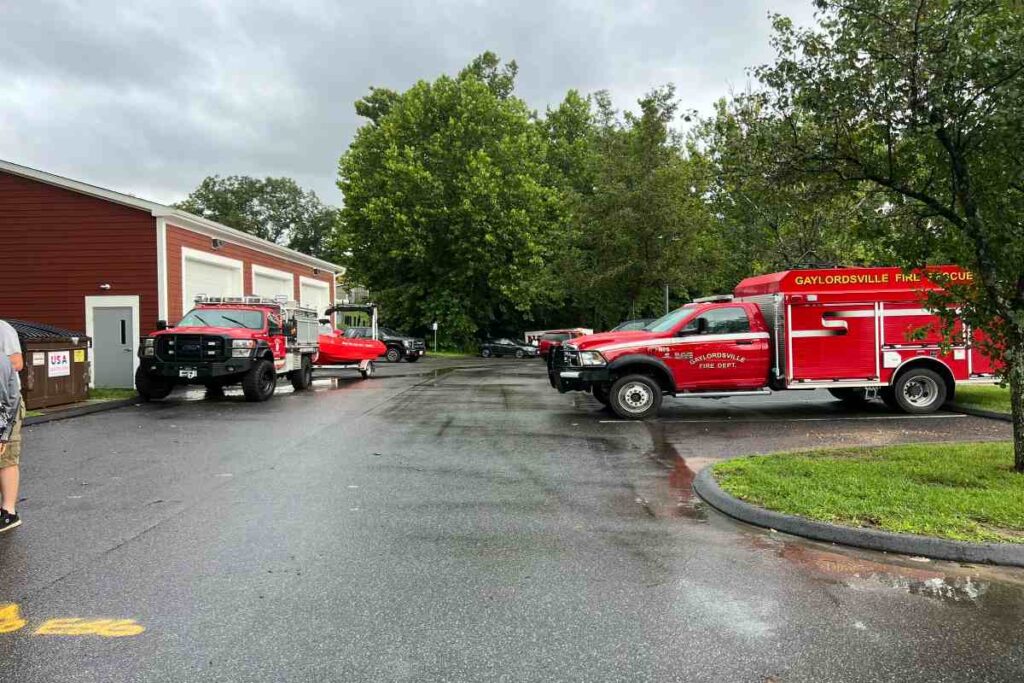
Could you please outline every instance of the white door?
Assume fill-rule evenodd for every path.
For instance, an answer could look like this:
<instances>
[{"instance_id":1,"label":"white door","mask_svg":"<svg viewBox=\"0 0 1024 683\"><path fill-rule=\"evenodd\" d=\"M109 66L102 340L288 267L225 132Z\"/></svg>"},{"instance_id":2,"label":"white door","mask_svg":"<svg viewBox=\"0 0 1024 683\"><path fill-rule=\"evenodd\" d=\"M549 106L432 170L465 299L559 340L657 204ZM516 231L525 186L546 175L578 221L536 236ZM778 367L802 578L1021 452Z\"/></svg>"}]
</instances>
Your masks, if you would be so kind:
<instances>
[{"instance_id":1,"label":"white door","mask_svg":"<svg viewBox=\"0 0 1024 683\"><path fill-rule=\"evenodd\" d=\"M302 278L300 282L300 302L302 306L316 309L318 315L322 316L327 308L331 306L330 297L330 287L327 283L306 278Z\"/></svg>"},{"instance_id":2,"label":"white door","mask_svg":"<svg viewBox=\"0 0 1024 683\"><path fill-rule=\"evenodd\" d=\"M294 276L290 273L253 265L253 284L252 291L254 295L273 298L283 294L289 301L294 299Z\"/></svg>"},{"instance_id":3,"label":"white door","mask_svg":"<svg viewBox=\"0 0 1024 683\"><path fill-rule=\"evenodd\" d=\"M243 296L242 263L236 260L186 249L183 252L183 311L186 312L192 309L196 295L202 294L208 296Z\"/></svg>"}]
</instances>

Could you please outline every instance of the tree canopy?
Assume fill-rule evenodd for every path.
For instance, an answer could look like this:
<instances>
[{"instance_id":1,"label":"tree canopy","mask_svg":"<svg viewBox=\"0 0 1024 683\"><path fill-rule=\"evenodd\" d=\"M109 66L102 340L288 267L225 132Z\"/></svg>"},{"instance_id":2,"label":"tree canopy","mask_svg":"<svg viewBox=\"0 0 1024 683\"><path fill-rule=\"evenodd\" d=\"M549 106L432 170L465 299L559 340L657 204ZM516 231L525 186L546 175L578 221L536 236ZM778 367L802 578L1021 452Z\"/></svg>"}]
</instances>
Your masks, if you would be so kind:
<instances>
[{"instance_id":1,"label":"tree canopy","mask_svg":"<svg viewBox=\"0 0 1024 683\"><path fill-rule=\"evenodd\" d=\"M337 228L338 210L322 203L314 192L304 190L292 179L283 177L259 179L247 176L211 176L204 179L192 193L175 207L314 256L329 258L337 257L331 251L334 233Z\"/></svg>"}]
</instances>

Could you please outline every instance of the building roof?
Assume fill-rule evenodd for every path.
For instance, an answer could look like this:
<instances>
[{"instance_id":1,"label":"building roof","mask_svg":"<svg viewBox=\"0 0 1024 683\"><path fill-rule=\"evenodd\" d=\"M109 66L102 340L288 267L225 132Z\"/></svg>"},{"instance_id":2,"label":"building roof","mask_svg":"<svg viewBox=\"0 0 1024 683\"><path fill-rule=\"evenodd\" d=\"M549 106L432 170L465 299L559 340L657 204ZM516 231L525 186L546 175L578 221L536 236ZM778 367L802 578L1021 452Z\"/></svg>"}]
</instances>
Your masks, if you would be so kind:
<instances>
[{"instance_id":1,"label":"building roof","mask_svg":"<svg viewBox=\"0 0 1024 683\"><path fill-rule=\"evenodd\" d=\"M176 225L267 253L296 262L335 273L344 273L344 267L294 250L205 218L172 207L17 164L0 159L0 172L5 172L111 202L146 211L156 218L168 219Z\"/></svg>"}]
</instances>

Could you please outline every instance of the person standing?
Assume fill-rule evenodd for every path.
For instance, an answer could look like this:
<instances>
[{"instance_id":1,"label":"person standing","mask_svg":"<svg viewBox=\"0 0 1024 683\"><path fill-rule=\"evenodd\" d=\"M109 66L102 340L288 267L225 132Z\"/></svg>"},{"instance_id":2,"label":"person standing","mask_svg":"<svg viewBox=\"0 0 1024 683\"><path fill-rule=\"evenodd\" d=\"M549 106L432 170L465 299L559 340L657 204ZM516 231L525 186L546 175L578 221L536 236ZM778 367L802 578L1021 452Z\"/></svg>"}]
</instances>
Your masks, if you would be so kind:
<instances>
[{"instance_id":1,"label":"person standing","mask_svg":"<svg viewBox=\"0 0 1024 683\"><path fill-rule=\"evenodd\" d=\"M6 322L0 319L0 534L21 525L21 520L16 511L20 480L21 425L25 410L21 399L19 373L24 365L21 347L16 331Z\"/></svg>"}]
</instances>

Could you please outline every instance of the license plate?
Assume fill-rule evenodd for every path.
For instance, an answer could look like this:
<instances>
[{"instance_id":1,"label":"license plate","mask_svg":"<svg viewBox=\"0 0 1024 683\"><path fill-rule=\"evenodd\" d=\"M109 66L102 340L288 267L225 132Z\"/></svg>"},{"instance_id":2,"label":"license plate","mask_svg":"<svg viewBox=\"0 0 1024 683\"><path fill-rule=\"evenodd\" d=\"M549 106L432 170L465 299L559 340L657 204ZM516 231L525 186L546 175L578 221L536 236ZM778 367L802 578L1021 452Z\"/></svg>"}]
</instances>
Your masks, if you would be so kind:
<instances>
[{"instance_id":1,"label":"license plate","mask_svg":"<svg viewBox=\"0 0 1024 683\"><path fill-rule=\"evenodd\" d=\"M197 377L198 373L196 369L192 368L179 369L179 377L181 378L192 379Z\"/></svg>"}]
</instances>

